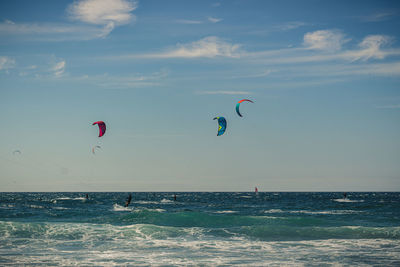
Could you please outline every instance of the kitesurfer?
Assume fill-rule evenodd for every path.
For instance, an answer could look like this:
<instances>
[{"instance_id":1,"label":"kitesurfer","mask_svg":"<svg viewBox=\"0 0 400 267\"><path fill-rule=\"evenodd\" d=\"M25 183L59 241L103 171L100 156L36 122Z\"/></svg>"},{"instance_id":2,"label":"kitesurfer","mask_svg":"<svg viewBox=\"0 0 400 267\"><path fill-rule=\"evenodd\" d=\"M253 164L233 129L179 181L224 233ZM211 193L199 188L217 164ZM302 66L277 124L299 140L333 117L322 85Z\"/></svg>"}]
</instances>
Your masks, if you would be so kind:
<instances>
[{"instance_id":1,"label":"kitesurfer","mask_svg":"<svg viewBox=\"0 0 400 267\"><path fill-rule=\"evenodd\" d=\"M347 197L347 193L345 191L343 194L343 199L346 199Z\"/></svg>"},{"instance_id":2,"label":"kitesurfer","mask_svg":"<svg viewBox=\"0 0 400 267\"><path fill-rule=\"evenodd\" d=\"M176 201L176 194L174 194L174 201Z\"/></svg>"},{"instance_id":3,"label":"kitesurfer","mask_svg":"<svg viewBox=\"0 0 400 267\"><path fill-rule=\"evenodd\" d=\"M87 192L85 196L86 198L87 199L88 199L88 195Z\"/></svg>"},{"instance_id":4,"label":"kitesurfer","mask_svg":"<svg viewBox=\"0 0 400 267\"><path fill-rule=\"evenodd\" d=\"M132 198L132 194L130 193L125 203L125 207L128 207L130 203Z\"/></svg>"}]
</instances>

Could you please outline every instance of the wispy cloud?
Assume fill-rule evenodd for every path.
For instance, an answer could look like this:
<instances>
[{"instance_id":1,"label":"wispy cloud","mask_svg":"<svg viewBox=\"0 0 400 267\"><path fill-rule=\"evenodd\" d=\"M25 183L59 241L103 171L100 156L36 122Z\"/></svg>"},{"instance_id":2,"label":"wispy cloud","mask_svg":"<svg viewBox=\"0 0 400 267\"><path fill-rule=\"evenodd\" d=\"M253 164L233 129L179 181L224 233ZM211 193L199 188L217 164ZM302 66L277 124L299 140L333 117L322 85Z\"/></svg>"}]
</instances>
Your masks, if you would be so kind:
<instances>
[{"instance_id":1,"label":"wispy cloud","mask_svg":"<svg viewBox=\"0 0 400 267\"><path fill-rule=\"evenodd\" d=\"M355 51L348 52L346 55L348 55L354 58L354 60L367 60L372 58L375 59L382 59L386 56L386 52L382 51L382 47L386 45L390 42L391 38L387 36L381 35L372 35L365 37L361 43L359 45L360 49Z\"/></svg>"},{"instance_id":2,"label":"wispy cloud","mask_svg":"<svg viewBox=\"0 0 400 267\"><path fill-rule=\"evenodd\" d=\"M348 64L338 63L332 63L330 62L326 64L320 64L310 65L305 68L301 65L295 65L276 67L274 74L275 74L274 78L278 77L282 79L289 76L294 79L299 78L314 78L341 77L346 78L358 76L384 76L388 77L393 76L400 76L400 62L382 63L377 63L373 64L364 62L361 62L356 64L352 63Z\"/></svg>"},{"instance_id":3,"label":"wispy cloud","mask_svg":"<svg viewBox=\"0 0 400 267\"><path fill-rule=\"evenodd\" d=\"M256 73L243 75L237 75L230 77L234 79L251 78L260 78L268 76L273 72L271 70L267 70L265 71L260 72Z\"/></svg>"},{"instance_id":4,"label":"wispy cloud","mask_svg":"<svg viewBox=\"0 0 400 267\"><path fill-rule=\"evenodd\" d=\"M11 25L15 24L13 21L6 19L4 21L5 24L10 24Z\"/></svg>"},{"instance_id":5,"label":"wispy cloud","mask_svg":"<svg viewBox=\"0 0 400 267\"><path fill-rule=\"evenodd\" d=\"M208 17L208 18L204 20L200 20L184 19L179 19L175 20L176 23L183 24L204 24L208 22L209 23L217 23L223 20L224 19L212 17Z\"/></svg>"},{"instance_id":6,"label":"wispy cloud","mask_svg":"<svg viewBox=\"0 0 400 267\"><path fill-rule=\"evenodd\" d=\"M174 21L177 23L184 24L201 24L205 22L198 20L179 19Z\"/></svg>"},{"instance_id":7,"label":"wispy cloud","mask_svg":"<svg viewBox=\"0 0 400 267\"><path fill-rule=\"evenodd\" d=\"M138 55L132 57L157 58L205 58L224 57L228 57L232 58L239 57L238 51L241 45L235 44L231 44L219 38L214 36L210 36L194 42L187 44L178 44L177 47L161 53Z\"/></svg>"},{"instance_id":8,"label":"wispy cloud","mask_svg":"<svg viewBox=\"0 0 400 267\"><path fill-rule=\"evenodd\" d=\"M217 90L215 91L197 91L196 94L203 95L250 95L251 93L252 92L244 91L231 91Z\"/></svg>"},{"instance_id":9,"label":"wispy cloud","mask_svg":"<svg viewBox=\"0 0 400 267\"><path fill-rule=\"evenodd\" d=\"M321 50L328 51L335 51L340 50L343 44L349 40L344 38L344 34L339 31L335 30L320 30L314 32L306 33L304 36L304 41L303 43L306 48L311 49Z\"/></svg>"},{"instance_id":10,"label":"wispy cloud","mask_svg":"<svg viewBox=\"0 0 400 267\"><path fill-rule=\"evenodd\" d=\"M303 47L298 47L282 49L253 52L245 52L241 53L241 58L248 58L263 62L264 61L269 64L295 64L332 61L344 61L349 62L362 61L366 61L370 59L383 59L389 56L396 56L400 55L400 49L384 49L390 43L392 38L382 35L371 35L366 37L358 44L358 48L345 50L341 46L350 40L345 39L343 34L325 30L326 31L318 31L304 34L304 38Z\"/></svg>"},{"instance_id":11,"label":"wispy cloud","mask_svg":"<svg viewBox=\"0 0 400 267\"><path fill-rule=\"evenodd\" d=\"M5 22L0 24L0 35L13 36L27 36L30 40L47 41L53 41L76 40L88 40L92 39L97 38L102 35L103 29L96 26L86 25L58 24L50 23L9 23Z\"/></svg>"},{"instance_id":12,"label":"wispy cloud","mask_svg":"<svg viewBox=\"0 0 400 267\"><path fill-rule=\"evenodd\" d=\"M400 109L400 104L394 104L390 105L375 105L375 108L382 109Z\"/></svg>"},{"instance_id":13,"label":"wispy cloud","mask_svg":"<svg viewBox=\"0 0 400 267\"><path fill-rule=\"evenodd\" d=\"M258 35L263 36L278 32L284 32L294 30L304 26L310 25L309 23L301 21L290 21L286 22L275 24L270 25L266 27L258 28L253 27L249 29L245 30L244 34L254 35Z\"/></svg>"},{"instance_id":14,"label":"wispy cloud","mask_svg":"<svg viewBox=\"0 0 400 267\"><path fill-rule=\"evenodd\" d=\"M65 71L66 65L66 61L64 60L62 60L58 62L51 68L51 72L56 76L54 77L59 77L63 75Z\"/></svg>"},{"instance_id":15,"label":"wispy cloud","mask_svg":"<svg viewBox=\"0 0 400 267\"><path fill-rule=\"evenodd\" d=\"M281 24L273 26L273 29L279 31L287 31L296 29L300 27L308 25L307 24L307 23L299 21L290 21L292 22L288 22Z\"/></svg>"},{"instance_id":16,"label":"wispy cloud","mask_svg":"<svg viewBox=\"0 0 400 267\"><path fill-rule=\"evenodd\" d=\"M374 13L370 15L359 17L362 21L369 22L375 22L384 21L389 19L396 15L397 12L393 11L388 11L386 12L380 12Z\"/></svg>"},{"instance_id":17,"label":"wispy cloud","mask_svg":"<svg viewBox=\"0 0 400 267\"><path fill-rule=\"evenodd\" d=\"M0 71L4 70L4 71L8 72L8 69L14 68L16 64L16 63L15 59L5 56L0 56Z\"/></svg>"},{"instance_id":18,"label":"wispy cloud","mask_svg":"<svg viewBox=\"0 0 400 267\"><path fill-rule=\"evenodd\" d=\"M0 24L0 35L16 36L21 35L28 36L30 40L49 41L80 40L88 40L96 38L101 38L106 36L117 26L127 24L135 20L135 16L131 13L137 8L137 2L126 0L78 0L67 7L67 12L72 20L80 22L79 24L63 23L37 23L33 22L29 23L22 23L6 20Z\"/></svg>"},{"instance_id":19,"label":"wispy cloud","mask_svg":"<svg viewBox=\"0 0 400 267\"><path fill-rule=\"evenodd\" d=\"M212 22L213 23L217 23L223 20L220 18L208 17L208 21Z\"/></svg>"},{"instance_id":20,"label":"wispy cloud","mask_svg":"<svg viewBox=\"0 0 400 267\"><path fill-rule=\"evenodd\" d=\"M174 47L157 53L133 54L105 57L109 59L128 60L144 58L150 58L164 60L176 58L191 59L199 59L203 58L223 60L234 58L234 73L227 71L218 76L227 79L239 79L268 77L271 83L276 79L283 79L283 83L297 87L295 79L300 80L304 78L315 77L317 81L307 81L307 83L318 85L326 83L328 79L329 83L346 81L351 77L368 75L381 76L400 76L400 49L390 47L393 38L383 35L370 35L365 37L357 43L351 41L345 34L338 30L321 30L305 33L303 42L294 47L272 50L247 51L243 45L231 43L215 36L207 37L190 43L178 44ZM202 94L238 94L242 91L228 91L214 90L198 92ZM290 75L294 80L287 80ZM241 92L248 95L248 92ZM325 78L325 81L320 81ZM384 61L386 59L391 61Z\"/></svg>"},{"instance_id":21,"label":"wispy cloud","mask_svg":"<svg viewBox=\"0 0 400 267\"><path fill-rule=\"evenodd\" d=\"M128 24L136 17L130 13L137 8L137 3L133 1L123 0L81 0L73 3L68 7L68 12L72 19L90 24L98 25L102 25L103 29L99 36L100 37L104 37L108 35L116 26Z\"/></svg>"},{"instance_id":22,"label":"wispy cloud","mask_svg":"<svg viewBox=\"0 0 400 267\"><path fill-rule=\"evenodd\" d=\"M118 76L108 74L91 76L86 75L85 77L78 77L75 79L80 81L84 80L90 84L95 84L104 88L114 88L118 89L135 88L140 88L154 86L158 86L162 85L163 80L168 77L169 73L168 70L162 69L162 70L148 74L141 74L139 73L127 75L116 75Z\"/></svg>"},{"instance_id":23,"label":"wispy cloud","mask_svg":"<svg viewBox=\"0 0 400 267\"><path fill-rule=\"evenodd\" d=\"M169 71L165 69L156 72L148 73L132 73L116 75L107 73L94 75L82 74L76 76L66 72L66 68L67 64L65 60L59 59L49 67L47 66L31 72L20 72L19 75L43 82L77 83L81 85L83 84L89 87L115 89L125 89L136 88L155 87L165 85L165 80L169 75Z\"/></svg>"}]
</instances>

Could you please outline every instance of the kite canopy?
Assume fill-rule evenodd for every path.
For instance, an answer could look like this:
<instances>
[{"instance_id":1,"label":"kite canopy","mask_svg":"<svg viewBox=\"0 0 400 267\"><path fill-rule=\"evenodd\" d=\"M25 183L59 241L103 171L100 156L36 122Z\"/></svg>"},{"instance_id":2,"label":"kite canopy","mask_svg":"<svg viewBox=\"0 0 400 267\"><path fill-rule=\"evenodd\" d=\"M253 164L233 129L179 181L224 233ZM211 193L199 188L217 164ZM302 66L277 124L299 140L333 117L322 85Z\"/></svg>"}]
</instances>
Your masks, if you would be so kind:
<instances>
[{"instance_id":1,"label":"kite canopy","mask_svg":"<svg viewBox=\"0 0 400 267\"><path fill-rule=\"evenodd\" d=\"M99 128L99 137L101 137L105 134L106 128L106 124L102 121L99 121L95 122L91 125L95 125L97 124Z\"/></svg>"},{"instance_id":2,"label":"kite canopy","mask_svg":"<svg viewBox=\"0 0 400 267\"><path fill-rule=\"evenodd\" d=\"M239 116L242 117L242 116L239 110L239 107L242 102L247 101L253 103L254 103L254 102L248 99L243 99L239 101L238 102L236 106L236 111Z\"/></svg>"},{"instance_id":3,"label":"kite canopy","mask_svg":"<svg viewBox=\"0 0 400 267\"><path fill-rule=\"evenodd\" d=\"M218 124L219 124L217 136L219 136L223 134L224 134L224 133L226 129L227 125L226 119L223 117L216 117L212 120L218 120Z\"/></svg>"},{"instance_id":4,"label":"kite canopy","mask_svg":"<svg viewBox=\"0 0 400 267\"><path fill-rule=\"evenodd\" d=\"M13 150L13 155L20 154L22 154L20 150L15 150L14 152Z\"/></svg>"}]
</instances>

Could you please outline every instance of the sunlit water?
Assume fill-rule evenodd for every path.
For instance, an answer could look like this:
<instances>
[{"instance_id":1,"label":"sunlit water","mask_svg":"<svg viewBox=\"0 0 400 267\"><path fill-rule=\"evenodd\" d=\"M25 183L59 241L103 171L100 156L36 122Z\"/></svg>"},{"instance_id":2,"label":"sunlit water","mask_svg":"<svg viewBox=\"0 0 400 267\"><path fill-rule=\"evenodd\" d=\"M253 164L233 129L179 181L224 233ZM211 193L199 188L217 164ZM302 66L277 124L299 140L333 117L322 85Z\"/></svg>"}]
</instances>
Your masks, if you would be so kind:
<instances>
[{"instance_id":1,"label":"sunlit water","mask_svg":"<svg viewBox=\"0 0 400 267\"><path fill-rule=\"evenodd\" d=\"M339 193L249 193L176 193L177 201L173 200L174 193L134 193L130 207L123 207L128 193L89 193L89 199L85 199L85 193L0 193L0 265L25 265L78 266L125 265L143 266L154 265L248 265L255 266L294 265L298 266L357 265L400 266L400 193L348 193L346 199Z\"/></svg>"}]
</instances>

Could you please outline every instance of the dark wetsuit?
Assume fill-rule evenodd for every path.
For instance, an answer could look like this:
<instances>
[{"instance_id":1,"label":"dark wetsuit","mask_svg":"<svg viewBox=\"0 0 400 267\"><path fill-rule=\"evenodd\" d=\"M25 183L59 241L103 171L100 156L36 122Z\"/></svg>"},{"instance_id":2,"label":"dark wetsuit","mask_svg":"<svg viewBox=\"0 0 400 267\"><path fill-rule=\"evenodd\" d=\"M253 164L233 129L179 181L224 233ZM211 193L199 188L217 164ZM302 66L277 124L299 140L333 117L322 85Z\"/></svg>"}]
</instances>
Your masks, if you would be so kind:
<instances>
[{"instance_id":1,"label":"dark wetsuit","mask_svg":"<svg viewBox=\"0 0 400 267\"><path fill-rule=\"evenodd\" d=\"M126 201L125 206L126 207L128 207L129 203L130 204L132 197L132 196L130 193Z\"/></svg>"}]
</instances>

